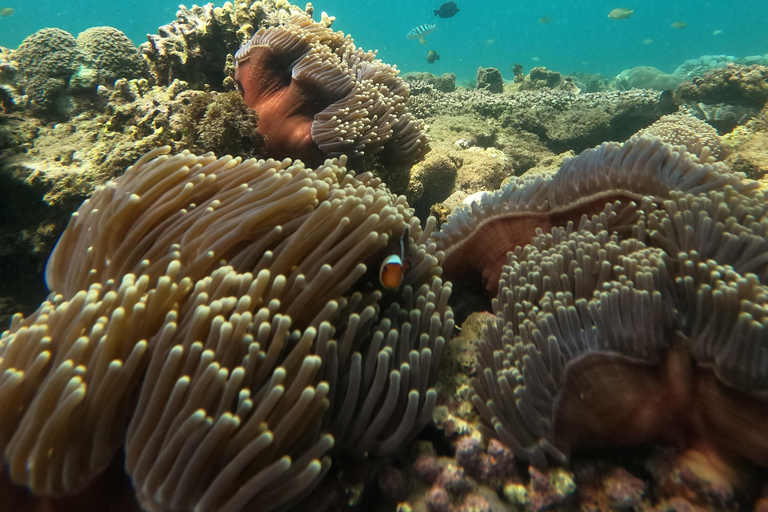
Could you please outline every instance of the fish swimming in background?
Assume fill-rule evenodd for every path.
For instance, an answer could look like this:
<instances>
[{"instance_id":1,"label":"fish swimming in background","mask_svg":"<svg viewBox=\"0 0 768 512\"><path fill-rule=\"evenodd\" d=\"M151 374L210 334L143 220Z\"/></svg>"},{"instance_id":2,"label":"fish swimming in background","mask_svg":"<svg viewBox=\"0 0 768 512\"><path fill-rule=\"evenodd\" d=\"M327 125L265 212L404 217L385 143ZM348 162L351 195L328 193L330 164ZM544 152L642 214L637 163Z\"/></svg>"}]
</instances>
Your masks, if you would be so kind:
<instances>
[{"instance_id":1,"label":"fish swimming in background","mask_svg":"<svg viewBox=\"0 0 768 512\"><path fill-rule=\"evenodd\" d=\"M643 44L649 45L647 44L651 44L655 41L652 39L648 38L643 41Z\"/></svg>"},{"instance_id":2,"label":"fish swimming in background","mask_svg":"<svg viewBox=\"0 0 768 512\"><path fill-rule=\"evenodd\" d=\"M714 36L716 36L722 33L723 31L719 29L717 29L712 32L713 37Z\"/></svg>"},{"instance_id":3,"label":"fish swimming in background","mask_svg":"<svg viewBox=\"0 0 768 512\"><path fill-rule=\"evenodd\" d=\"M388 290L394 290L400 287L405 273L410 266L410 262L405 259L405 247L409 240L409 231L407 227L400 238L399 243L390 249L391 253L384 259L380 267L379 274L379 280L383 287Z\"/></svg>"},{"instance_id":4,"label":"fish swimming in background","mask_svg":"<svg viewBox=\"0 0 768 512\"><path fill-rule=\"evenodd\" d=\"M437 28L437 24L423 24L414 28L409 32L406 37L408 39L419 39L422 44L426 44L425 36L431 33Z\"/></svg>"},{"instance_id":5,"label":"fish swimming in background","mask_svg":"<svg viewBox=\"0 0 768 512\"><path fill-rule=\"evenodd\" d=\"M617 20L621 20L626 19L633 15L634 11L630 9L622 8L617 8L610 11L608 15L609 18Z\"/></svg>"},{"instance_id":6,"label":"fish swimming in background","mask_svg":"<svg viewBox=\"0 0 768 512\"><path fill-rule=\"evenodd\" d=\"M0 8L0 17L8 17L14 14L14 9L9 7L4 7L6 8Z\"/></svg>"},{"instance_id":7,"label":"fish swimming in background","mask_svg":"<svg viewBox=\"0 0 768 512\"><path fill-rule=\"evenodd\" d=\"M671 24L672 29L673 28L678 29L682 29L687 27L687 22L680 21L676 21Z\"/></svg>"},{"instance_id":8,"label":"fish swimming in background","mask_svg":"<svg viewBox=\"0 0 768 512\"><path fill-rule=\"evenodd\" d=\"M428 63L432 64L433 63L437 60L441 59L435 50L430 50L428 53L426 58Z\"/></svg>"},{"instance_id":9,"label":"fish swimming in background","mask_svg":"<svg viewBox=\"0 0 768 512\"><path fill-rule=\"evenodd\" d=\"M438 10L433 10L435 16L439 16L441 18L448 18L452 17L459 12L459 10L455 2L450 1L441 5Z\"/></svg>"},{"instance_id":10,"label":"fish swimming in background","mask_svg":"<svg viewBox=\"0 0 768 512\"><path fill-rule=\"evenodd\" d=\"M539 18L538 22L541 24L547 24L551 22L552 20L553 19L549 16L543 16Z\"/></svg>"}]
</instances>

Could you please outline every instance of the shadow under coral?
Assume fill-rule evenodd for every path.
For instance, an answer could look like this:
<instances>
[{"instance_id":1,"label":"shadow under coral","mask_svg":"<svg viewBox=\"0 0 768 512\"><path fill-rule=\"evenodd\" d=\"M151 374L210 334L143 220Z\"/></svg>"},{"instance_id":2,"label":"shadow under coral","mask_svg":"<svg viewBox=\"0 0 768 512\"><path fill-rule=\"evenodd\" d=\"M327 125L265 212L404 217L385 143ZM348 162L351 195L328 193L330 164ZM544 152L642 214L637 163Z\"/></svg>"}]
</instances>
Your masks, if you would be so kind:
<instances>
[{"instance_id":1,"label":"shadow under coral","mask_svg":"<svg viewBox=\"0 0 768 512\"><path fill-rule=\"evenodd\" d=\"M86 488L73 495L58 498L34 496L27 488L14 485L10 480L6 471L0 471L0 501L4 510L16 512L79 512L83 511L114 512L142 512L136 499L130 479L123 469L124 459L122 452L99 477Z\"/></svg>"}]
</instances>

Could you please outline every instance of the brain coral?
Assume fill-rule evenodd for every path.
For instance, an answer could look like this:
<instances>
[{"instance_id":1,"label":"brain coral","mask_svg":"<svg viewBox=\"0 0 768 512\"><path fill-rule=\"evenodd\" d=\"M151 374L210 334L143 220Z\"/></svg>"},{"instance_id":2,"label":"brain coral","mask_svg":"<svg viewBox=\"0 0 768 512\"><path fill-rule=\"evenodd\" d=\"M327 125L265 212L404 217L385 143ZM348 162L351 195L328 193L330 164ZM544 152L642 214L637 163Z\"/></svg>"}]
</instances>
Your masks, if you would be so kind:
<instances>
[{"instance_id":1,"label":"brain coral","mask_svg":"<svg viewBox=\"0 0 768 512\"><path fill-rule=\"evenodd\" d=\"M375 157L384 164L409 165L422 157L429 149L422 123L412 116L406 106L410 91L396 69L377 60L374 52L365 52L355 47L352 39L302 15L295 15L286 24L260 29L235 55L236 71L235 78L247 104L259 113L259 132L266 137L267 154L271 156L300 158L308 162L318 162L327 156L347 155L352 161L369 163Z\"/></svg>"},{"instance_id":2,"label":"brain coral","mask_svg":"<svg viewBox=\"0 0 768 512\"><path fill-rule=\"evenodd\" d=\"M369 172L356 176L342 168L344 161L329 161L315 170L288 161L258 161L184 153L169 157L165 147L147 154L117 180L99 188L72 218L47 264L46 279L54 294L26 320L18 314L0 340L0 446L12 480L46 496L70 493L86 485L105 468L117 450L125 444L126 468L145 510L273 510L311 490L330 466L330 449L387 454L418 432L430 418L437 397L433 385L443 346L454 324L447 303L451 288L439 279L435 251L402 197L396 198ZM406 251L412 264L400 289L384 293L374 270L407 228Z\"/></svg>"},{"instance_id":3,"label":"brain coral","mask_svg":"<svg viewBox=\"0 0 768 512\"><path fill-rule=\"evenodd\" d=\"M445 277L468 265L485 278L496 319L488 322L481 336L472 400L483 418L485 434L503 440L517 454L542 467L553 462L566 463L574 450L593 447L684 440L681 446L705 454L715 472L737 485L738 466L744 461L768 467L768 403L765 398L768 387L768 230L766 197L759 185L731 172L724 164L702 164L682 147L643 137L620 144L607 144L567 161L552 178L518 182L451 217L435 240L445 252Z\"/></svg>"},{"instance_id":4,"label":"brain coral","mask_svg":"<svg viewBox=\"0 0 768 512\"><path fill-rule=\"evenodd\" d=\"M57 101L67 89L70 77L78 70L82 54L74 37L66 31L55 28L44 28L27 37L11 57L18 62L20 71L19 83L33 108L44 110L55 110Z\"/></svg>"},{"instance_id":5,"label":"brain coral","mask_svg":"<svg viewBox=\"0 0 768 512\"><path fill-rule=\"evenodd\" d=\"M87 65L98 71L100 83L112 87L116 79L123 78L130 79L149 78L149 68L146 61L131 40L121 31L112 27L102 26L89 28L78 35L77 42L82 52Z\"/></svg>"}]
</instances>

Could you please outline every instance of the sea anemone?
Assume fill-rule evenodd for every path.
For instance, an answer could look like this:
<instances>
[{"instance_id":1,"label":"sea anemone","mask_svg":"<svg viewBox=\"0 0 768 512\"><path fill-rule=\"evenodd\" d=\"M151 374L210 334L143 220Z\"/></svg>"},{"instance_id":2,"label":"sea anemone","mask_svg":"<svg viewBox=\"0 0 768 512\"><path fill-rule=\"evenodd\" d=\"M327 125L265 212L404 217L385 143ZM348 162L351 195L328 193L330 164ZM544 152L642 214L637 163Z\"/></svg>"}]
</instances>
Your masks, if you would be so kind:
<instances>
[{"instance_id":1,"label":"sea anemone","mask_svg":"<svg viewBox=\"0 0 768 512\"><path fill-rule=\"evenodd\" d=\"M0 339L0 442L11 479L42 495L64 495L82 489L104 470L120 447L125 445L125 466L145 510L270 510L295 500L313 488L330 466L330 450L386 454L417 433L430 418L437 397L433 387L444 342L454 325L447 304L451 288L439 279L435 251L402 197L394 197L372 174L348 174L342 161L330 160L315 170L290 161L260 161L184 153L168 157L163 147L147 154L115 181L97 189L74 215L52 254L45 274L53 295L29 319L16 315L10 328ZM407 228L410 237L405 240L411 267L398 290L385 292L373 271L388 252L390 237L401 237Z\"/></svg>"},{"instance_id":2,"label":"sea anemone","mask_svg":"<svg viewBox=\"0 0 768 512\"><path fill-rule=\"evenodd\" d=\"M703 164L683 149L642 137L620 144L606 144L567 162L552 179L515 183L497 195L484 197L483 204L453 215L437 244L458 239L460 231L474 239L474 252L488 252L486 245L503 239L520 240L531 230L533 237L510 247L504 266L486 276L499 275L492 305L496 318L486 324L481 336L472 399L483 420L484 434L501 439L518 455L538 466L567 463L573 450L664 441L687 447L730 465L740 460L768 467L768 437L763 426L768 419L768 316L766 213L766 199L760 186L720 165ZM480 215L494 210L502 221Z\"/></svg>"},{"instance_id":3,"label":"sea anemone","mask_svg":"<svg viewBox=\"0 0 768 512\"><path fill-rule=\"evenodd\" d=\"M703 164L689 157L685 148L672 146L655 137L634 137L624 143L605 143L597 148L586 150L577 157L567 160L552 178L516 178L498 192L481 196L481 200L453 212L439 232L432 235L436 244L445 254L441 264L448 279L460 279L480 283L490 296L496 296L502 267L507 264L507 253L529 242L539 228L546 233L556 226L566 227L569 222L579 223L584 215L589 218L602 212L606 204L613 204L613 214L607 220L609 230L625 229L636 223L638 206L647 195L655 202L665 201L675 189L694 194L730 186L747 193L757 187L756 183L743 181L721 163Z\"/></svg>"},{"instance_id":4,"label":"sea anemone","mask_svg":"<svg viewBox=\"0 0 768 512\"><path fill-rule=\"evenodd\" d=\"M375 53L358 50L351 39L303 15L294 15L287 24L260 29L235 55L236 71L235 79L247 104L259 113L259 132L266 137L266 148L268 156L299 158L314 165L326 158L347 155L353 164L370 163L375 155L383 164L409 165L419 159L429 150L422 122L415 119L405 107L410 92L396 69L375 58Z\"/></svg>"}]
</instances>

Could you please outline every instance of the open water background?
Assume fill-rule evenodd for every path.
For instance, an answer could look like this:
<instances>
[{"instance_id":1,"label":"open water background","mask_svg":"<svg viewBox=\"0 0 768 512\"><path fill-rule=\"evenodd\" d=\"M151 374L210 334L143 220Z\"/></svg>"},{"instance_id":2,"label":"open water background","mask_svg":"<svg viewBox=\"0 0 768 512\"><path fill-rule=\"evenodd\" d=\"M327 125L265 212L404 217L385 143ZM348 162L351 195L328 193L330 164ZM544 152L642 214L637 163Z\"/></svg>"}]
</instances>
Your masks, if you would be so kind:
<instances>
[{"instance_id":1,"label":"open water background","mask_svg":"<svg viewBox=\"0 0 768 512\"><path fill-rule=\"evenodd\" d=\"M512 66L519 62L526 70L540 65L562 72L601 72L608 78L631 66L650 65L670 73L686 59L723 54L739 57L768 54L768 0L719 1L669 0L544 0L458 0L460 11L454 18L441 19L432 15L442 0L318 0L314 2L316 19L323 10L337 17L334 28L351 34L359 47L378 50L380 58L404 71L454 72L460 83L475 77L478 66L499 68L506 79L512 78ZM110 25L121 29L138 45L146 40L146 35L174 19L178 0L11 0L3 5L16 9L12 16L0 19L0 45L15 48L30 34L43 27L55 26L75 34L91 26ZM427 44L423 45L417 40L406 40L406 33L417 25L436 22L439 28L427 37ZM635 14L626 20L609 20L607 13L617 7L633 9ZM425 57L431 48L438 52L440 60L431 65ZM669 26L676 21L687 22L687 28L676 29ZM542 16L552 17L550 24L538 23Z\"/></svg>"}]
</instances>

